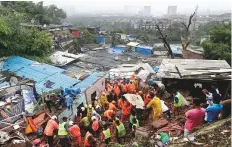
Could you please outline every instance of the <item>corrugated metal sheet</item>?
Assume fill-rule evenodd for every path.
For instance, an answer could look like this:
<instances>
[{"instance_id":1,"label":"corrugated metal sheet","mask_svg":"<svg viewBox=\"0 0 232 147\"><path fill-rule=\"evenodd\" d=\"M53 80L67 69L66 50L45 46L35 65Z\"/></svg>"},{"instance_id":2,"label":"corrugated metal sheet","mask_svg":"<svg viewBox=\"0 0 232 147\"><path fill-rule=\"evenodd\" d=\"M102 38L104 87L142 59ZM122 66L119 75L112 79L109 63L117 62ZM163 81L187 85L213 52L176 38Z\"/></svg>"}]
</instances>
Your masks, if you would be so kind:
<instances>
[{"instance_id":1,"label":"corrugated metal sheet","mask_svg":"<svg viewBox=\"0 0 232 147\"><path fill-rule=\"evenodd\" d=\"M44 92L56 89L61 87L68 88L75 84L79 82L77 79L71 78L68 76L63 74L64 70L60 68L46 64L40 64L37 62L20 57L16 56L14 56L5 60L4 64L3 65L3 71L6 70L11 71L9 72L14 72L19 76L30 79L34 80L36 82L35 85L37 92L37 93L41 94L43 90L43 92ZM53 88L45 88L44 83L49 80L54 83L51 87Z\"/></svg>"},{"instance_id":2,"label":"corrugated metal sheet","mask_svg":"<svg viewBox=\"0 0 232 147\"><path fill-rule=\"evenodd\" d=\"M128 46L135 47L139 45L139 43L135 42L130 42L126 45Z\"/></svg>"}]
</instances>

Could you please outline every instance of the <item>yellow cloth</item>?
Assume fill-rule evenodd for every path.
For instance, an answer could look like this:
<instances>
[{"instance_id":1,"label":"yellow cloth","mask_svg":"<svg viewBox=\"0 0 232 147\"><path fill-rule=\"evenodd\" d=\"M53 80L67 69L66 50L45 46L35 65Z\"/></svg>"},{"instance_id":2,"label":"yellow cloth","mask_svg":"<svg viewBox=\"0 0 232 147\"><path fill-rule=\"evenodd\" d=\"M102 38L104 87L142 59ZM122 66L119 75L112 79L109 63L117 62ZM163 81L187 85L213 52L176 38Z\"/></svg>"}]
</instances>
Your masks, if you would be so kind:
<instances>
[{"instance_id":1,"label":"yellow cloth","mask_svg":"<svg viewBox=\"0 0 232 147\"><path fill-rule=\"evenodd\" d=\"M153 121L157 120L157 119L162 113L162 108L160 99L158 97L154 97L147 105L148 109L149 108L151 107L153 111Z\"/></svg>"}]
</instances>

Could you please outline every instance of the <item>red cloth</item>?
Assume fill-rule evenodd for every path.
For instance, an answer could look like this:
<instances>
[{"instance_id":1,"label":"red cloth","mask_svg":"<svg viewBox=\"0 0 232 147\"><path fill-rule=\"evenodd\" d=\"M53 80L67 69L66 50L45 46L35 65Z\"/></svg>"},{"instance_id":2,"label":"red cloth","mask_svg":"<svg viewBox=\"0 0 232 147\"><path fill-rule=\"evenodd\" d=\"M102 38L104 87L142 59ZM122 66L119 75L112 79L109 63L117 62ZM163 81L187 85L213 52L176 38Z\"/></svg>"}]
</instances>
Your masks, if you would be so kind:
<instances>
[{"instance_id":1,"label":"red cloth","mask_svg":"<svg viewBox=\"0 0 232 147\"><path fill-rule=\"evenodd\" d=\"M160 132L164 132L168 133L171 132L172 137L174 135L175 136L179 136L183 130L183 128L176 123L172 124L170 122L167 126L162 128L158 130L158 134Z\"/></svg>"}]
</instances>

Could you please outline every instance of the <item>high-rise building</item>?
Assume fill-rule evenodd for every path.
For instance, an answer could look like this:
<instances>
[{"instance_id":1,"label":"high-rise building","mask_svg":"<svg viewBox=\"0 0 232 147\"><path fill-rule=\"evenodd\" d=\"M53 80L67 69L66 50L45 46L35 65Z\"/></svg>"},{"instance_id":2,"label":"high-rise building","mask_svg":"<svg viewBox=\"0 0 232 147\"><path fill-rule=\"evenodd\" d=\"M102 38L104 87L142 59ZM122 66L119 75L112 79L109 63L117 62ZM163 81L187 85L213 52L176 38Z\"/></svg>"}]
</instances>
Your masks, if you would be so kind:
<instances>
[{"instance_id":1,"label":"high-rise building","mask_svg":"<svg viewBox=\"0 0 232 147\"><path fill-rule=\"evenodd\" d=\"M150 16L151 14L151 6L144 6L143 13L144 16Z\"/></svg>"},{"instance_id":2,"label":"high-rise building","mask_svg":"<svg viewBox=\"0 0 232 147\"><path fill-rule=\"evenodd\" d=\"M168 15L171 16L178 14L177 13L177 6L168 6Z\"/></svg>"}]
</instances>

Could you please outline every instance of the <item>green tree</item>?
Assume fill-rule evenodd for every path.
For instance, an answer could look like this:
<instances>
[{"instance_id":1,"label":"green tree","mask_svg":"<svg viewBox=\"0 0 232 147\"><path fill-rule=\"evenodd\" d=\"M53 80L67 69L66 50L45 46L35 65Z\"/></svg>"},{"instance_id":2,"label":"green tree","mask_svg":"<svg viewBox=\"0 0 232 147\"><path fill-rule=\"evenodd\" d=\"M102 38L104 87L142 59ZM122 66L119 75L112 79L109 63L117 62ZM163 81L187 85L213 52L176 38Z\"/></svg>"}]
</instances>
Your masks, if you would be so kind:
<instances>
[{"instance_id":1,"label":"green tree","mask_svg":"<svg viewBox=\"0 0 232 147\"><path fill-rule=\"evenodd\" d=\"M63 19L64 19L67 17L66 12L62 9L58 8L56 5L44 6L42 1L37 3L35 3L28 1L5 1L1 2L2 6L6 9L2 12L6 14L7 13L17 12L22 14L26 14L26 22L30 22L29 23L33 20L35 24L48 24L46 25L53 24L61 24Z\"/></svg>"},{"instance_id":2,"label":"green tree","mask_svg":"<svg viewBox=\"0 0 232 147\"><path fill-rule=\"evenodd\" d=\"M215 26L211 29L209 34L210 36L210 38L204 42L203 41L202 45L204 49L204 56L206 59L210 59L219 60L217 59L226 60L230 65L231 63L231 23L227 24L223 24Z\"/></svg>"}]
</instances>

